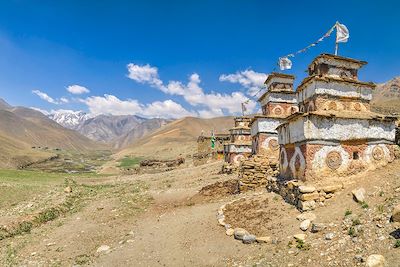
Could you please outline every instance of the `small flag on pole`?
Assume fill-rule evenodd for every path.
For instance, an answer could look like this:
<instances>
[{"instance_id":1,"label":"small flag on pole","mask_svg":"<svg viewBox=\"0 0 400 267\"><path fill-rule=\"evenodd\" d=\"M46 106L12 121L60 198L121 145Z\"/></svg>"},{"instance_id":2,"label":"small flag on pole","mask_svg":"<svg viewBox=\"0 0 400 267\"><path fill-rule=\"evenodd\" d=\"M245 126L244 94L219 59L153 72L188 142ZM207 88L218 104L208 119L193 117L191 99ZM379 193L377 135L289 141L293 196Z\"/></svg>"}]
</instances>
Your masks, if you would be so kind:
<instances>
[{"instance_id":1,"label":"small flag on pole","mask_svg":"<svg viewBox=\"0 0 400 267\"><path fill-rule=\"evenodd\" d=\"M215 140L214 131L212 131L211 136L211 148L214 149L215 147Z\"/></svg>"},{"instance_id":2,"label":"small flag on pole","mask_svg":"<svg viewBox=\"0 0 400 267\"><path fill-rule=\"evenodd\" d=\"M292 64L291 60L287 57L281 57L280 59L279 57L279 62L280 70L284 70L291 69L292 65Z\"/></svg>"},{"instance_id":3,"label":"small flag on pole","mask_svg":"<svg viewBox=\"0 0 400 267\"><path fill-rule=\"evenodd\" d=\"M337 21L336 27L337 33L336 38L336 42L339 43L343 43L348 41L349 37L349 31L345 25L338 22Z\"/></svg>"}]
</instances>

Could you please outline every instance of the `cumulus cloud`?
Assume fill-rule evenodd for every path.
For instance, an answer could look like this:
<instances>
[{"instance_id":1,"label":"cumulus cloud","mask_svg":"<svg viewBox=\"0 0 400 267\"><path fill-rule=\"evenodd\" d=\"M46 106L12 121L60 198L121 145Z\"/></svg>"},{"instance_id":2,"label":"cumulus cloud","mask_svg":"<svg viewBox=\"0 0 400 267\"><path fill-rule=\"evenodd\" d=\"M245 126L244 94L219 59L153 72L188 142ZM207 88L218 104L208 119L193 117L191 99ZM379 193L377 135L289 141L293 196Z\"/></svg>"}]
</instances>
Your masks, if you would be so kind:
<instances>
[{"instance_id":1,"label":"cumulus cloud","mask_svg":"<svg viewBox=\"0 0 400 267\"><path fill-rule=\"evenodd\" d=\"M248 89L248 94L252 96L256 94L259 96L259 92L260 90L264 85L264 83L268 75L263 73L259 73L249 69L243 71L237 72L233 74L222 74L219 78L220 81L228 82L233 83L237 83L244 87Z\"/></svg>"},{"instance_id":2,"label":"cumulus cloud","mask_svg":"<svg viewBox=\"0 0 400 267\"><path fill-rule=\"evenodd\" d=\"M68 92L69 92L73 94L77 94L76 95L88 93L90 92L90 90L83 86L77 85L71 85L66 88Z\"/></svg>"},{"instance_id":3,"label":"cumulus cloud","mask_svg":"<svg viewBox=\"0 0 400 267\"><path fill-rule=\"evenodd\" d=\"M158 68L150 66L149 64L143 65L139 65L132 63L131 63L127 65L128 71L128 77L131 79L136 81L140 83L148 83L155 86L159 86L163 83L162 82L159 78L158 73Z\"/></svg>"},{"instance_id":4,"label":"cumulus cloud","mask_svg":"<svg viewBox=\"0 0 400 267\"><path fill-rule=\"evenodd\" d=\"M137 115L147 117L179 118L187 116L195 116L198 114L188 111L179 104L171 100L159 101L154 102L149 104L142 104L135 100L130 99L126 100L122 100L115 96L106 94L103 96L92 96L85 99L81 99L81 103L82 102L87 105L89 110L91 114L95 115L102 114L125 115Z\"/></svg>"},{"instance_id":5,"label":"cumulus cloud","mask_svg":"<svg viewBox=\"0 0 400 267\"><path fill-rule=\"evenodd\" d=\"M33 90L32 93L35 94L41 98L41 99L53 104L59 104L59 102L54 99L47 94L39 90Z\"/></svg>"},{"instance_id":6,"label":"cumulus cloud","mask_svg":"<svg viewBox=\"0 0 400 267\"><path fill-rule=\"evenodd\" d=\"M128 77L131 79L141 83L145 83L160 90L166 94L182 96L186 102L192 106L201 108L198 114L202 117L223 116L225 113L232 114L241 112L241 103L245 102L249 99L241 92L233 92L229 94L224 94L213 92L209 93L205 93L203 89L200 85L201 81L200 77L196 72L189 76L189 81L185 84L179 81L170 81L166 84L159 78L158 69L149 65L149 64L141 66L131 63L127 65L128 71ZM247 88L249 88L255 84L263 84L262 78L265 80L266 75L265 75L249 70L244 72L245 74L238 73L238 75L245 75L249 81L247 83L244 78L240 80L244 86L245 83ZM250 112L255 108L256 103L250 100L247 107ZM219 79L229 79L233 81L235 79L239 81L239 77L229 77L227 76Z\"/></svg>"}]
</instances>

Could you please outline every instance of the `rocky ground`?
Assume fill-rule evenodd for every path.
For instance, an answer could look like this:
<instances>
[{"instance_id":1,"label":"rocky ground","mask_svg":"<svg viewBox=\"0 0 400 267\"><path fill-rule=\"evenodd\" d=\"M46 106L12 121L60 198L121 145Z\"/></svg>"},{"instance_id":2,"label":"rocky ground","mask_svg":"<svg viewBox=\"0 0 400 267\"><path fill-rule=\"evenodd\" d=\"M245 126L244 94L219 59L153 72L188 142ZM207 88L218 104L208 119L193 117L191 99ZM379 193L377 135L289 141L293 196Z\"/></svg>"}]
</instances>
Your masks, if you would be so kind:
<instances>
[{"instance_id":1,"label":"rocky ground","mask_svg":"<svg viewBox=\"0 0 400 267\"><path fill-rule=\"evenodd\" d=\"M0 238L0 266L69 266L73 265L114 266L358 266L365 266L373 254L383 255L387 266L400 266L399 234L400 223L390 221L395 206L400 203L400 161L395 162L387 167L359 177L352 177L348 186L310 213L301 213L291 205L284 202L280 196L262 189L238 194L234 175L219 174L222 164L216 163L153 174L110 176L86 179L78 179L74 182L54 184L45 192L41 191L35 198L26 199L15 205L4 207L0 210L0 225L9 226L22 221L32 221L32 226L29 230L22 228L11 236ZM242 228L248 233L264 239L246 244L234 238L234 233L228 231L218 223L217 211L224 205L225 223L230 225L231 229ZM66 203L69 209L61 209L52 217L43 216L43 212ZM353 200L352 190L365 189L363 202ZM378 256L374 256L376 262L382 259Z\"/></svg>"}]
</instances>

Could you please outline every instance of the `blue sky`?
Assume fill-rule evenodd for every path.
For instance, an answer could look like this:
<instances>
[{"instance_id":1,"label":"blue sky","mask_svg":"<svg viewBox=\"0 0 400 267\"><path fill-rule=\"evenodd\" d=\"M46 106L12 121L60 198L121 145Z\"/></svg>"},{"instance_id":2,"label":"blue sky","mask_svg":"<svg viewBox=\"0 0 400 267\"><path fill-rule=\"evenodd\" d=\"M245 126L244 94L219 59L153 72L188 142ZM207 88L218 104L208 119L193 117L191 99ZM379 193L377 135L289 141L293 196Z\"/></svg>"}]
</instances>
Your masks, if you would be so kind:
<instances>
[{"instance_id":1,"label":"blue sky","mask_svg":"<svg viewBox=\"0 0 400 267\"><path fill-rule=\"evenodd\" d=\"M317 40L338 20L350 29L350 42L340 45L339 54L368 61L368 65L361 70L360 78L367 81L384 82L400 74L400 38L399 33L400 19L398 12L400 5L397 1L335 1L330 3L318 1L259 1L255 0L149 1L31 1L0 1L0 96L11 104L38 108L49 111L61 109L82 110L93 113L134 114L151 117L179 117L189 115L206 117L237 113L240 109L240 103L249 96L249 91L255 91L264 78L265 74L272 71L279 57L296 51ZM319 45L293 59L293 69L284 72L296 75L296 84L305 77L306 67L317 54L334 51L334 34ZM78 94L82 86L91 92ZM257 110L256 105L250 104L249 109Z\"/></svg>"}]
</instances>

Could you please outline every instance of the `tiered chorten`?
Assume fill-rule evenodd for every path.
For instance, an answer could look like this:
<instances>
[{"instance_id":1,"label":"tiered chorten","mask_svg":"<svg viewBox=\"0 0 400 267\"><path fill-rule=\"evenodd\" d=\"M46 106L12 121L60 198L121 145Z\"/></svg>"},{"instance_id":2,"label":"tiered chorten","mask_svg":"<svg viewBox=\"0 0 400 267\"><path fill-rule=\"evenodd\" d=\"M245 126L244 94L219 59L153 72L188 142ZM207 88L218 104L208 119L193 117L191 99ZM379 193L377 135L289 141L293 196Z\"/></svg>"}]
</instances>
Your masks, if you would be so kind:
<instances>
[{"instance_id":1,"label":"tiered chorten","mask_svg":"<svg viewBox=\"0 0 400 267\"><path fill-rule=\"evenodd\" d=\"M239 165L240 162L248 157L251 153L251 137L250 132L249 123L252 119L249 117L244 116L240 117L234 117L235 126L229 130L230 132L230 142L225 145L224 148L225 158L225 162L236 165Z\"/></svg>"},{"instance_id":2,"label":"tiered chorten","mask_svg":"<svg viewBox=\"0 0 400 267\"><path fill-rule=\"evenodd\" d=\"M395 122L395 118L391 116L386 116L371 112L370 103L375 84L358 81L358 71L366 62L328 54L322 54L314 59L308 68L309 74L297 88L297 94L300 112L289 116L286 122L277 127L280 147L280 176L284 179L297 179L305 181L327 182L330 178L342 177L387 164L394 160Z\"/></svg>"},{"instance_id":3,"label":"tiered chorten","mask_svg":"<svg viewBox=\"0 0 400 267\"><path fill-rule=\"evenodd\" d=\"M252 153L258 155L266 155L271 160L277 160L279 156L278 134L276 129L284 120L288 116L298 111L296 94L293 89L294 76L280 73L271 73L265 82L267 90L258 100L262 109L262 115L256 115L250 123L252 140Z\"/></svg>"}]
</instances>

